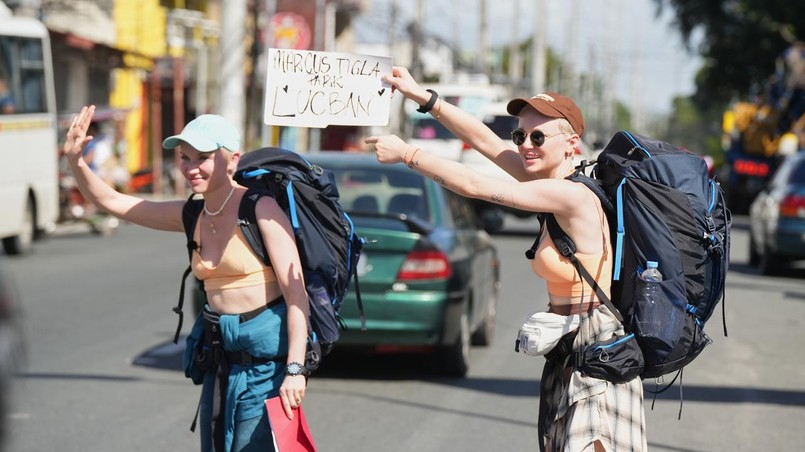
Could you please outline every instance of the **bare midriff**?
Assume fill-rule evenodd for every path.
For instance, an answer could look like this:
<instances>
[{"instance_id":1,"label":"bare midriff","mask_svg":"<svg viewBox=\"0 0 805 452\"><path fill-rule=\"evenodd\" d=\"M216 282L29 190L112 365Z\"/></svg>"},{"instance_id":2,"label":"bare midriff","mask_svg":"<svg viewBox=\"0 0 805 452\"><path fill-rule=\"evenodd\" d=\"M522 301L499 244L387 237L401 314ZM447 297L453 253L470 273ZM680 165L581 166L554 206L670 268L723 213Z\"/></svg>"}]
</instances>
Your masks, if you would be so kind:
<instances>
[{"instance_id":1,"label":"bare midriff","mask_svg":"<svg viewBox=\"0 0 805 452\"><path fill-rule=\"evenodd\" d=\"M551 295L549 293L549 301L548 310L553 313L563 315L579 314L581 312L588 312L596 308L602 304L598 297L594 293L590 297L585 296L583 306L580 297L566 297Z\"/></svg>"},{"instance_id":2,"label":"bare midriff","mask_svg":"<svg viewBox=\"0 0 805 452\"><path fill-rule=\"evenodd\" d=\"M238 314L251 311L264 306L270 301L280 297L282 294L278 283L275 281L265 284L237 288L221 289L207 291L207 301L213 311L222 314Z\"/></svg>"}]
</instances>

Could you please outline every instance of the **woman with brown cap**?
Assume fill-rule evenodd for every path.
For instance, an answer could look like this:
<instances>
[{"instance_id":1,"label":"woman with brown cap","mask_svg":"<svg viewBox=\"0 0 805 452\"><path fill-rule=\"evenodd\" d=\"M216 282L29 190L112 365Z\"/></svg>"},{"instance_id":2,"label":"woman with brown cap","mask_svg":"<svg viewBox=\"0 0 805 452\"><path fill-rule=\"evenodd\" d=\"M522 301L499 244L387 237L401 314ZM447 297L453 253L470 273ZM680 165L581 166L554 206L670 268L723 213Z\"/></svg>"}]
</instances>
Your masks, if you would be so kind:
<instances>
[{"instance_id":1,"label":"woman with brown cap","mask_svg":"<svg viewBox=\"0 0 805 452\"><path fill-rule=\"evenodd\" d=\"M420 104L419 112L430 113L457 136L514 177L518 182L503 181L477 173L458 162L442 158L410 145L393 135L366 138L366 143L374 145L380 162L388 164L403 162L414 170L433 179L448 189L466 197L482 199L526 211L553 213L562 229L575 241L578 259L592 273L602 290L609 296L613 257L610 244L608 223L599 199L585 185L565 179L574 172L573 158L585 128L583 116L573 100L557 93L543 93L527 99L513 99L507 106L508 112L519 118L519 127L512 132L513 149L474 116L440 99L437 92L423 89L404 68L396 67L384 79L408 98ZM549 451L618 450L647 450L642 383L638 377L624 384L616 384L584 375L573 367L546 362L542 377L539 417L540 449ZM573 344L573 350L623 334L623 327L597 296L595 292L576 272L573 264L561 255L543 226L532 267L536 275L546 280L550 312L565 316L579 315L582 320Z\"/></svg>"}]
</instances>

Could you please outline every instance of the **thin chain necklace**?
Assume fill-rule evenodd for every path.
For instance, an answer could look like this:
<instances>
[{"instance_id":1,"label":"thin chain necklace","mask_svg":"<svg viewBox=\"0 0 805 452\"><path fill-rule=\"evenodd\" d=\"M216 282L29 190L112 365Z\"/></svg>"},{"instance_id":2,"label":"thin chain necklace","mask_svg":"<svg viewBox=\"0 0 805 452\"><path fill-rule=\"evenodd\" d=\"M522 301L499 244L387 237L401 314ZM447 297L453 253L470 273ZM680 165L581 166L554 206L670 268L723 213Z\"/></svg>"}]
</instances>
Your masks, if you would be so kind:
<instances>
[{"instance_id":1,"label":"thin chain necklace","mask_svg":"<svg viewBox=\"0 0 805 452\"><path fill-rule=\"evenodd\" d=\"M209 211L206 205L206 200L203 209L205 214L212 217L219 215L224 209L228 203L232 196L235 190L235 186L233 186L219 209L214 212ZM215 226L211 220L210 223L210 228L212 229L213 235L217 233Z\"/></svg>"}]
</instances>

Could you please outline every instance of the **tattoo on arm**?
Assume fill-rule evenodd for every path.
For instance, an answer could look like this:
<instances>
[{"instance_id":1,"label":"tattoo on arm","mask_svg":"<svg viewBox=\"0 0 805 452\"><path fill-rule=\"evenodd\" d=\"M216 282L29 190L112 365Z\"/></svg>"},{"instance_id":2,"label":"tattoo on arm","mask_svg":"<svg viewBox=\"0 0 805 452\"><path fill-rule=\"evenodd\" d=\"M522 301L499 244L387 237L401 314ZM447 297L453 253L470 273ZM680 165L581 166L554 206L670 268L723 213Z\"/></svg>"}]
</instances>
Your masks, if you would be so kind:
<instances>
[{"instance_id":1,"label":"tattoo on arm","mask_svg":"<svg viewBox=\"0 0 805 452\"><path fill-rule=\"evenodd\" d=\"M513 194L513 188L514 182L510 182L510 194L511 206L514 208L516 208Z\"/></svg>"},{"instance_id":2,"label":"tattoo on arm","mask_svg":"<svg viewBox=\"0 0 805 452\"><path fill-rule=\"evenodd\" d=\"M443 186L446 186L445 181L441 176L435 175L434 174L433 180L437 183Z\"/></svg>"},{"instance_id":3,"label":"tattoo on arm","mask_svg":"<svg viewBox=\"0 0 805 452\"><path fill-rule=\"evenodd\" d=\"M503 202L504 198L505 197L501 194L493 194L491 198L492 201L499 204Z\"/></svg>"}]
</instances>

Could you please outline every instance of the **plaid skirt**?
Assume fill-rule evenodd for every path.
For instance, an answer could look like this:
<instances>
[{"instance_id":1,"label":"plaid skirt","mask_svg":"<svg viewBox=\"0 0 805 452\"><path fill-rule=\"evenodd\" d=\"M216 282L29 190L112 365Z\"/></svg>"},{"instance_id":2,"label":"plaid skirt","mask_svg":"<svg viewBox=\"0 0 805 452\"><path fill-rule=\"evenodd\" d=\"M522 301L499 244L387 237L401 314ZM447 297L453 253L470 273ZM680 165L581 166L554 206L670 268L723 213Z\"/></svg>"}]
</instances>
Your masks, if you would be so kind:
<instances>
[{"instance_id":1,"label":"plaid skirt","mask_svg":"<svg viewBox=\"0 0 805 452\"><path fill-rule=\"evenodd\" d=\"M622 384L614 384L607 381L585 376L573 369L546 362L541 380L539 420L540 450L554 452L575 452L590 450L595 442L599 441L607 451L646 451L647 447L643 401L643 388L641 378ZM604 305L583 315L573 347L576 351L586 345L605 340L623 333L623 327Z\"/></svg>"}]
</instances>

